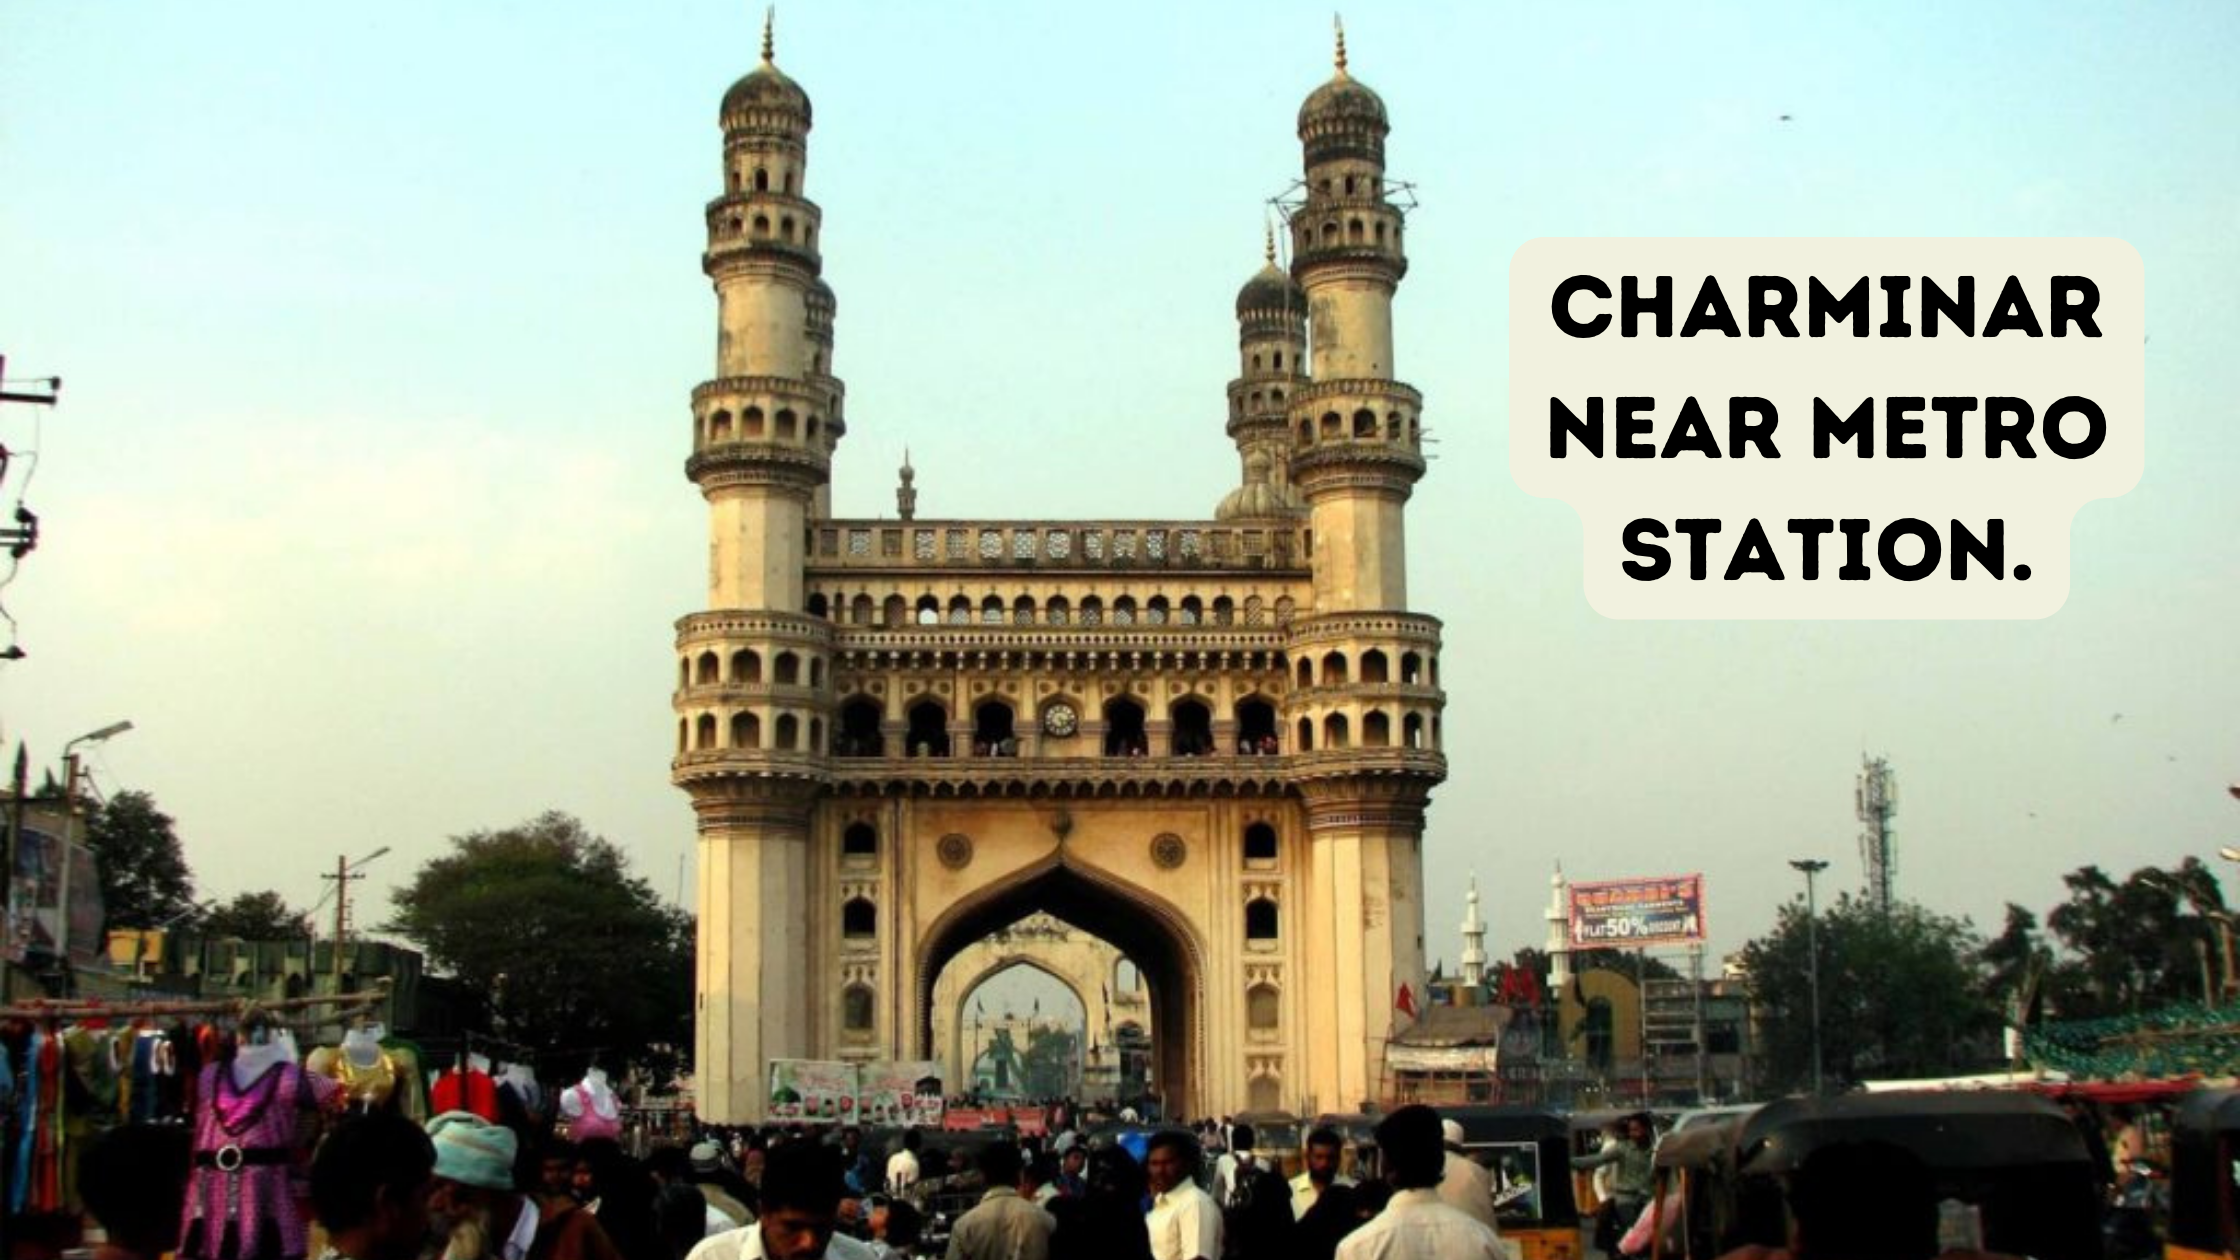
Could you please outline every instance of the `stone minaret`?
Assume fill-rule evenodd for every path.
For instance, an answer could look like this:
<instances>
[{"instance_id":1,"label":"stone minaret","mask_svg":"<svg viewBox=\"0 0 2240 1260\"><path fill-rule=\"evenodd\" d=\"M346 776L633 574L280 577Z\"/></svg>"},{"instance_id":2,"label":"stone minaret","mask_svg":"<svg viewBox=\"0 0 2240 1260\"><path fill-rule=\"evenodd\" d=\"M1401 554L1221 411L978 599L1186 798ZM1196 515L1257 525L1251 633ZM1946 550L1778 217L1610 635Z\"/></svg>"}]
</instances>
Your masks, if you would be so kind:
<instances>
[{"instance_id":1,"label":"stone minaret","mask_svg":"<svg viewBox=\"0 0 2240 1260\"><path fill-rule=\"evenodd\" d=\"M1341 30L1334 77L1309 95L1298 114L1307 195L1291 216L1292 272L1307 301L1311 380L1294 390L1286 411L1293 484L1308 506L1312 534L1313 612L1292 621L1285 641L1295 677L1283 711L1311 839L1308 1023L1322 1033L1309 1060L1312 1094L1324 1108L1353 1107L1382 1090L1398 991L1424 992L1424 915L1421 840L1429 792L1446 774L1439 746L1438 621L1407 610L1403 508L1425 467L1419 452L1418 393L1394 380L1391 301L1404 270L1400 210L1389 201L1383 180L1386 108L1374 92L1350 76Z\"/></svg>"},{"instance_id":2,"label":"stone minaret","mask_svg":"<svg viewBox=\"0 0 2240 1260\"><path fill-rule=\"evenodd\" d=\"M803 608L806 522L823 514L833 445L841 435L839 382L829 374L834 296L819 278L820 210L802 194L812 107L805 92L775 66L771 30L765 25L761 64L729 89L722 100L723 194L707 204L704 270L713 282L718 304L717 374L693 390L693 453L686 467L711 511L708 608L679 622L678 748L672 779L691 794L699 829L697 1065L705 1115L758 1115L764 1063L810 1051L808 986L771 981L809 974L807 917L789 910L805 892L810 805L824 776L832 626Z\"/></svg>"},{"instance_id":3,"label":"stone minaret","mask_svg":"<svg viewBox=\"0 0 2240 1260\"><path fill-rule=\"evenodd\" d=\"M918 493L914 485L915 473L906 447L905 458L898 471L898 486L896 491L898 518L905 522L914 520Z\"/></svg>"},{"instance_id":4,"label":"stone minaret","mask_svg":"<svg viewBox=\"0 0 2240 1260\"><path fill-rule=\"evenodd\" d=\"M1551 878L1551 894L1549 907L1545 915L1547 923L1546 951L1550 958L1551 987L1567 985L1571 975L1570 948L1568 930L1567 884L1559 862Z\"/></svg>"},{"instance_id":5,"label":"stone minaret","mask_svg":"<svg viewBox=\"0 0 2240 1260\"><path fill-rule=\"evenodd\" d=\"M1487 929L1480 913L1480 901L1475 879L1473 874L1466 896L1466 915L1461 927L1464 944L1461 956L1462 978L1467 985L1475 987L1483 983L1486 975L1487 959L1484 943Z\"/></svg>"},{"instance_id":6,"label":"stone minaret","mask_svg":"<svg viewBox=\"0 0 2240 1260\"><path fill-rule=\"evenodd\" d=\"M1343 32L1339 31L1334 78L1309 96L1297 118L1305 159L1305 203L1292 215L1293 273L1308 297L1312 384L1296 396L1288 412L1294 437L1293 478L1312 509L1318 611L1400 609L1407 607L1403 507L1426 467L1420 453L1420 394L1395 379L1392 298L1406 270L1402 210L1387 198L1383 153L1389 124L1382 99L1349 75Z\"/></svg>"},{"instance_id":7,"label":"stone minaret","mask_svg":"<svg viewBox=\"0 0 2240 1260\"><path fill-rule=\"evenodd\" d=\"M1290 481L1291 446L1287 418L1289 402L1306 383L1306 297L1295 280L1277 264L1272 224L1265 244L1265 266L1239 290L1235 307L1239 326L1240 376L1228 385L1229 413L1227 432L1239 449L1244 482L1221 501L1216 514L1220 520L1297 516L1305 507Z\"/></svg>"}]
</instances>

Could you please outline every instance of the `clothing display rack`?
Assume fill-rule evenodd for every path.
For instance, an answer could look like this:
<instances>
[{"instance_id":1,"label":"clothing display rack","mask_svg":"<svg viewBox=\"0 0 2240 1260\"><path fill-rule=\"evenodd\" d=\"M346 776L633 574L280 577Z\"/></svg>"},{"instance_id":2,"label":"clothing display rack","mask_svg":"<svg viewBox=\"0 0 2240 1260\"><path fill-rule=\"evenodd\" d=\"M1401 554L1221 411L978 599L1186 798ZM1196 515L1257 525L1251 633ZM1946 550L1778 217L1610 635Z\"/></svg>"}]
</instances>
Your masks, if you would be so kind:
<instances>
[{"instance_id":1,"label":"clothing display rack","mask_svg":"<svg viewBox=\"0 0 2240 1260\"><path fill-rule=\"evenodd\" d=\"M40 999L0 1006L0 1019L48 1020L125 1019L144 1017L200 1015L246 1019L260 1013L267 1015L326 1007L337 1007L321 1023L346 1018L386 1003L391 996L389 980L382 978L370 989L347 994L265 1000L245 998L135 1002L100 999Z\"/></svg>"}]
</instances>

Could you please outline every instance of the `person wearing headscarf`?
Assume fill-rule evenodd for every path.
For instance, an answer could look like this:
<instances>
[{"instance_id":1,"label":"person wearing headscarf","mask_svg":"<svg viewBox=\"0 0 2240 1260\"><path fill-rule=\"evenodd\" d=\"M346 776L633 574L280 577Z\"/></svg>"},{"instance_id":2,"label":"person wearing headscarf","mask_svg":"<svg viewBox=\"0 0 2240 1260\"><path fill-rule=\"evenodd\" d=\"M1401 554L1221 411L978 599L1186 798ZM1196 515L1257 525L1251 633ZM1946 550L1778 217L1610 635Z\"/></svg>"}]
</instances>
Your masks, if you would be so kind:
<instances>
[{"instance_id":1,"label":"person wearing headscarf","mask_svg":"<svg viewBox=\"0 0 2240 1260\"><path fill-rule=\"evenodd\" d=\"M429 1121L428 1134L435 1147L435 1189L429 1200L430 1213L447 1240L440 1260L623 1260L595 1217L575 1204L540 1201L518 1190L512 1177L519 1141L511 1130L466 1111L447 1112Z\"/></svg>"}]
</instances>

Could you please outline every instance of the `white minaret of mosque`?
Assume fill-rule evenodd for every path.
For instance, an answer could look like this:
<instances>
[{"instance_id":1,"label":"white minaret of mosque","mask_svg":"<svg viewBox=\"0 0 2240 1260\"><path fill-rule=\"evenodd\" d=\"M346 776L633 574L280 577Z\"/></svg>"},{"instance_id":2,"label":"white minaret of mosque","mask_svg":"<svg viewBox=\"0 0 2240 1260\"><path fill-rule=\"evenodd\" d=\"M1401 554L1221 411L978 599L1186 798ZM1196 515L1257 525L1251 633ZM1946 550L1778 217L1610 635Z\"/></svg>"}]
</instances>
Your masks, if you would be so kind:
<instances>
[{"instance_id":1,"label":"white minaret of mosque","mask_svg":"<svg viewBox=\"0 0 2240 1260\"><path fill-rule=\"evenodd\" d=\"M1545 917L1548 925L1545 949L1550 958L1551 986L1562 986L1569 982L1571 974L1569 956L1567 886L1559 861L1551 878L1551 899Z\"/></svg>"},{"instance_id":2,"label":"white minaret of mosque","mask_svg":"<svg viewBox=\"0 0 2240 1260\"><path fill-rule=\"evenodd\" d=\"M1486 927L1480 912L1480 901L1475 879L1473 874L1466 898L1466 915L1461 927L1464 945L1461 955L1462 978L1466 984L1474 987L1483 984L1486 974L1487 956L1484 946Z\"/></svg>"}]
</instances>

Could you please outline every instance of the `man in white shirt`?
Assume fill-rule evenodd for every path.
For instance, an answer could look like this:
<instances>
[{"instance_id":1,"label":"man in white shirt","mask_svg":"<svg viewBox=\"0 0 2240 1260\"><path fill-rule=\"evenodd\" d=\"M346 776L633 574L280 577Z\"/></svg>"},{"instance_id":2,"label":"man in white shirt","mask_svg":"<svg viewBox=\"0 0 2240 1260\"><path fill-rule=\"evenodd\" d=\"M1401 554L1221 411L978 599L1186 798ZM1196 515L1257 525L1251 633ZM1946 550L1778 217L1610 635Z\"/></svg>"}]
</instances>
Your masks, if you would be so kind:
<instances>
[{"instance_id":1,"label":"man in white shirt","mask_svg":"<svg viewBox=\"0 0 2240 1260\"><path fill-rule=\"evenodd\" d=\"M708 1238L693 1247L685 1260L876 1260L877 1254L870 1245L837 1233L840 1201L845 1187L845 1173L839 1152L814 1140L786 1141L769 1152L760 1183L760 1216L754 1224Z\"/></svg>"},{"instance_id":2,"label":"man in white shirt","mask_svg":"<svg viewBox=\"0 0 2240 1260\"><path fill-rule=\"evenodd\" d=\"M1378 1125L1376 1133L1381 1163L1394 1193L1384 1212L1345 1238L1337 1250L1338 1260L1504 1260L1498 1233L1440 1200L1438 1189L1444 1175L1443 1129L1435 1111L1417 1104L1396 1110Z\"/></svg>"},{"instance_id":3,"label":"man in white shirt","mask_svg":"<svg viewBox=\"0 0 2240 1260\"><path fill-rule=\"evenodd\" d=\"M1200 1152L1193 1138L1186 1133L1169 1129L1154 1136L1147 1147L1146 1176L1153 1198L1146 1220L1154 1260L1221 1260L1223 1252L1221 1212L1211 1196L1195 1183Z\"/></svg>"},{"instance_id":4,"label":"man in white shirt","mask_svg":"<svg viewBox=\"0 0 2240 1260\"><path fill-rule=\"evenodd\" d=\"M1442 1179L1439 1186L1439 1199L1492 1229L1497 1229L1491 1174L1463 1151L1464 1132L1459 1122L1449 1119L1442 1121L1442 1134L1445 1151Z\"/></svg>"}]
</instances>

